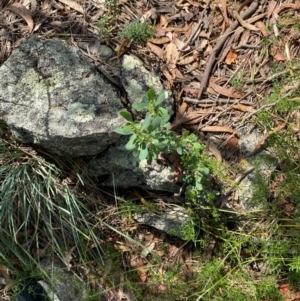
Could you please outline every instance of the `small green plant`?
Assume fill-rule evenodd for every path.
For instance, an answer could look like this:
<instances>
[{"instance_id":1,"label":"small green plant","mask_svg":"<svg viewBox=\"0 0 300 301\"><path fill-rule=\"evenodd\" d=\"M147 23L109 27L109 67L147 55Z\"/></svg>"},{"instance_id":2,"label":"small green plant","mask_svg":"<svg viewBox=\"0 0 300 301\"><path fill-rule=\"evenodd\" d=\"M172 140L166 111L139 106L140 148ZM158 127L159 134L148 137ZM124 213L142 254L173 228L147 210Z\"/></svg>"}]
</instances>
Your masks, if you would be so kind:
<instances>
[{"instance_id":1,"label":"small green plant","mask_svg":"<svg viewBox=\"0 0 300 301\"><path fill-rule=\"evenodd\" d=\"M117 19L117 15L119 14L119 0L106 0L105 3L106 9L107 7L108 12L105 13L98 22L99 32L100 35L104 37L109 35L113 30Z\"/></svg>"},{"instance_id":2,"label":"small green plant","mask_svg":"<svg viewBox=\"0 0 300 301\"><path fill-rule=\"evenodd\" d=\"M150 26L147 22L141 22L141 21L137 19L132 22L126 25L123 29L119 35L121 39L128 38L126 39L131 40L134 42L138 44L143 44L149 39L155 36L155 30L152 28Z\"/></svg>"},{"instance_id":3,"label":"small green plant","mask_svg":"<svg viewBox=\"0 0 300 301\"><path fill-rule=\"evenodd\" d=\"M167 154L176 153L179 155L181 163L184 169L183 180L186 185L186 198L194 203L201 199L208 201L212 200L215 196L215 192L211 190L210 177L211 172L208 166L208 160L204 154L205 146L199 142L197 136L185 130L180 137L173 131L169 129L171 124L169 122L170 116L168 112L165 108L158 106L165 100L165 91L161 92L156 100L154 90L150 89L140 103L134 103L132 107L138 111L147 111L145 119L141 121L133 121L132 115L127 111L121 111L120 115L126 119L127 124L117 129L116 132L123 135L130 135L131 137L126 145L126 149L133 151L133 155L141 160L146 159L149 164L157 158L159 153Z\"/></svg>"}]
</instances>

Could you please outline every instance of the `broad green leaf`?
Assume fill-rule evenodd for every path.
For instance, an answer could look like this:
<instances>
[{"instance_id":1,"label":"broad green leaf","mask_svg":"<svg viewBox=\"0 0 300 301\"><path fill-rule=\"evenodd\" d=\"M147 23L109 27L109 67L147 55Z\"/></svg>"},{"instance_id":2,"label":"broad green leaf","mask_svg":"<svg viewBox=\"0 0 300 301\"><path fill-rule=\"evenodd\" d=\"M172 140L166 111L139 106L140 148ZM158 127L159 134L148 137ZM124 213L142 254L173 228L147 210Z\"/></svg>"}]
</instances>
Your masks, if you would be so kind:
<instances>
[{"instance_id":1,"label":"broad green leaf","mask_svg":"<svg viewBox=\"0 0 300 301\"><path fill-rule=\"evenodd\" d=\"M183 151L181 147L177 147L177 149L176 150L179 155L182 155Z\"/></svg>"},{"instance_id":2,"label":"broad green leaf","mask_svg":"<svg viewBox=\"0 0 300 301\"><path fill-rule=\"evenodd\" d=\"M145 95L142 97L142 101L140 102L144 103L149 104L149 100L147 95Z\"/></svg>"},{"instance_id":3,"label":"broad green leaf","mask_svg":"<svg viewBox=\"0 0 300 301\"><path fill-rule=\"evenodd\" d=\"M202 190L203 188L202 184L196 181L196 185L195 186L197 190Z\"/></svg>"},{"instance_id":4,"label":"broad green leaf","mask_svg":"<svg viewBox=\"0 0 300 301\"><path fill-rule=\"evenodd\" d=\"M136 142L137 135L135 134L133 134L130 138L126 145L125 146L126 149L128 150L132 150L136 148L137 147Z\"/></svg>"},{"instance_id":5,"label":"broad green leaf","mask_svg":"<svg viewBox=\"0 0 300 301\"><path fill-rule=\"evenodd\" d=\"M160 107L158 110L159 114L161 118L162 119L161 124L165 124L170 118L170 116L168 112L165 108Z\"/></svg>"},{"instance_id":6,"label":"broad green leaf","mask_svg":"<svg viewBox=\"0 0 300 301\"><path fill-rule=\"evenodd\" d=\"M204 147L198 142L196 142L192 144L193 148L196 149L201 149Z\"/></svg>"},{"instance_id":7,"label":"broad green leaf","mask_svg":"<svg viewBox=\"0 0 300 301\"><path fill-rule=\"evenodd\" d=\"M201 172L206 175L210 174L209 173L209 169L205 167L201 169Z\"/></svg>"},{"instance_id":8,"label":"broad green leaf","mask_svg":"<svg viewBox=\"0 0 300 301\"><path fill-rule=\"evenodd\" d=\"M149 149L145 148L140 150L139 159L142 160L147 158L148 156L148 150Z\"/></svg>"},{"instance_id":9,"label":"broad green leaf","mask_svg":"<svg viewBox=\"0 0 300 301\"><path fill-rule=\"evenodd\" d=\"M147 91L147 95L149 100L150 101L154 99L155 93L153 89L151 89Z\"/></svg>"},{"instance_id":10,"label":"broad green leaf","mask_svg":"<svg viewBox=\"0 0 300 301\"><path fill-rule=\"evenodd\" d=\"M148 113L147 113L144 120L142 121L142 125L141 129L144 130L145 130L149 127L151 120L151 115Z\"/></svg>"},{"instance_id":11,"label":"broad green leaf","mask_svg":"<svg viewBox=\"0 0 300 301\"><path fill-rule=\"evenodd\" d=\"M120 111L119 114L128 121L130 122L134 122L133 121L131 114L127 111Z\"/></svg>"},{"instance_id":12,"label":"broad green leaf","mask_svg":"<svg viewBox=\"0 0 300 301\"><path fill-rule=\"evenodd\" d=\"M134 133L131 126L129 125L125 125L121 127L120 127L115 130L116 133L118 133L122 135L130 135Z\"/></svg>"},{"instance_id":13,"label":"broad green leaf","mask_svg":"<svg viewBox=\"0 0 300 301\"><path fill-rule=\"evenodd\" d=\"M149 103L140 102L140 103L135 102L135 103L132 104L132 108L136 109L138 111L146 109L148 107Z\"/></svg>"},{"instance_id":14,"label":"broad green leaf","mask_svg":"<svg viewBox=\"0 0 300 301\"><path fill-rule=\"evenodd\" d=\"M154 130L160 126L161 122L161 118L160 116L156 116L151 122L152 130Z\"/></svg>"},{"instance_id":15,"label":"broad green leaf","mask_svg":"<svg viewBox=\"0 0 300 301\"><path fill-rule=\"evenodd\" d=\"M162 93L161 91L155 102L155 104L156 106L163 102L165 99L166 95L166 91L163 90Z\"/></svg>"}]
</instances>

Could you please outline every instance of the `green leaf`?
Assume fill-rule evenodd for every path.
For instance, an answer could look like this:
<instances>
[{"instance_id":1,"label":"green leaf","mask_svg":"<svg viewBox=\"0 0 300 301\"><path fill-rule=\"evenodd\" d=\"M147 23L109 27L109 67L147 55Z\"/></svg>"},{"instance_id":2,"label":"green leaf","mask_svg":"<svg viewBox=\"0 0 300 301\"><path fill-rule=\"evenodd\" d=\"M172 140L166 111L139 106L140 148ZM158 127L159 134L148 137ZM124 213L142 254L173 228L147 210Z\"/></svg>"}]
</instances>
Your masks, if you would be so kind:
<instances>
[{"instance_id":1,"label":"green leaf","mask_svg":"<svg viewBox=\"0 0 300 301\"><path fill-rule=\"evenodd\" d=\"M209 169L205 167L201 169L201 172L206 175L210 174L209 173Z\"/></svg>"},{"instance_id":2,"label":"green leaf","mask_svg":"<svg viewBox=\"0 0 300 301\"><path fill-rule=\"evenodd\" d=\"M121 127L120 127L115 130L116 133L123 135L130 135L134 133L132 128L131 125L125 125Z\"/></svg>"},{"instance_id":3,"label":"green leaf","mask_svg":"<svg viewBox=\"0 0 300 301\"><path fill-rule=\"evenodd\" d=\"M156 116L151 122L152 130L154 130L158 128L160 126L161 122L161 118L160 116Z\"/></svg>"},{"instance_id":4,"label":"green leaf","mask_svg":"<svg viewBox=\"0 0 300 301\"><path fill-rule=\"evenodd\" d=\"M203 188L202 184L198 182L197 181L195 186L197 190L202 190Z\"/></svg>"},{"instance_id":5,"label":"green leaf","mask_svg":"<svg viewBox=\"0 0 300 301\"><path fill-rule=\"evenodd\" d=\"M143 130L145 130L149 127L151 120L151 115L148 113L147 113L143 122L142 121L142 125L141 129Z\"/></svg>"},{"instance_id":6,"label":"green leaf","mask_svg":"<svg viewBox=\"0 0 300 301\"><path fill-rule=\"evenodd\" d=\"M127 111L120 111L119 114L128 121L130 122L134 122L133 121L131 114Z\"/></svg>"},{"instance_id":7,"label":"green leaf","mask_svg":"<svg viewBox=\"0 0 300 301\"><path fill-rule=\"evenodd\" d=\"M177 149L176 150L179 155L182 155L183 153L183 151L181 147L177 147Z\"/></svg>"},{"instance_id":8,"label":"green leaf","mask_svg":"<svg viewBox=\"0 0 300 301\"><path fill-rule=\"evenodd\" d=\"M147 158L148 156L148 150L149 149L145 148L140 150L139 159L142 160Z\"/></svg>"},{"instance_id":9,"label":"green leaf","mask_svg":"<svg viewBox=\"0 0 300 301\"><path fill-rule=\"evenodd\" d=\"M130 138L126 145L125 146L126 149L128 150L132 150L136 148L137 147L136 143L137 135L135 134L133 134Z\"/></svg>"},{"instance_id":10,"label":"green leaf","mask_svg":"<svg viewBox=\"0 0 300 301\"><path fill-rule=\"evenodd\" d=\"M150 101L154 99L155 93L153 89L151 89L147 91L147 95L149 100Z\"/></svg>"},{"instance_id":11,"label":"green leaf","mask_svg":"<svg viewBox=\"0 0 300 301\"><path fill-rule=\"evenodd\" d=\"M203 144L202 146L199 142L196 142L192 144L193 148L196 149L202 149L203 148Z\"/></svg>"},{"instance_id":12,"label":"green leaf","mask_svg":"<svg viewBox=\"0 0 300 301\"><path fill-rule=\"evenodd\" d=\"M161 124L165 124L170 118L170 116L168 112L165 108L160 107L158 110L159 114L159 115L161 118L162 119Z\"/></svg>"},{"instance_id":13,"label":"green leaf","mask_svg":"<svg viewBox=\"0 0 300 301\"><path fill-rule=\"evenodd\" d=\"M165 99L166 95L166 91L163 90L162 93L161 91L155 102L155 104L156 106L163 102Z\"/></svg>"},{"instance_id":14,"label":"green leaf","mask_svg":"<svg viewBox=\"0 0 300 301\"><path fill-rule=\"evenodd\" d=\"M149 100L147 95L145 95L142 97L142 101L140 102L144 103L149 104Z\"/></svg>"},{"instance_id":15,"label":"green leaf","mask_svg":"<svg viewBox=\"0 0 300 301\"><path fill-rule=\"evenodd\" d=\"M137 109L135 110L140 111L146 109L148 107L149 103L142 102L138 103L136 102L132 104L132 108Z\"/></svg>"}]
</instances>

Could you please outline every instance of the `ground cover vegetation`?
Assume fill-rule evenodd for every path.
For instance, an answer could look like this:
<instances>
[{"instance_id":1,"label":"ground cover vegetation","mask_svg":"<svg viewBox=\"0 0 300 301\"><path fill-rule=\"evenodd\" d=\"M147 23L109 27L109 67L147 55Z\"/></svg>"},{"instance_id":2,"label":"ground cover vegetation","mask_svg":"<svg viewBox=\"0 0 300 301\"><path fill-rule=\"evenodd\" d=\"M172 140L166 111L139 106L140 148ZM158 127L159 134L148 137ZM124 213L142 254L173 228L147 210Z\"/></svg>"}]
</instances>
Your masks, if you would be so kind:
<instances>
[{"instance_id":1,"label":"ground cover vegetation","mask_svg":"<svg viewBox=\"0 0 300 301\"><path fill-rule=\"evenodd\" d=\"M127 1L108 0L101 6L98 1L7 1L1 3L0 28L1 64L7 59L14 48L32 32L46 38L59 38L76 41L97 39L110 45L116 50L116 60L124 53L132 53L140 57L149 70L160 72L165 88L173 92L177 115L171 117L161 105L165 94L155 95L151 89L138 104L123 111L124 125L117 132L131 136L126 148L141 159L155 160L175 153L174 177L183 184L181 203L190 214L190 222L181 230L186 236L184 241L146 226L138 226L133 217L136 212L157 212L176 200L173 196L136 190L122 191L105 189L85 174L86 158L60 158L39 149L16 143L5 124L1 122L0 159L0 199L1 247L0 251L1 297L6 300L17 294L23 280L29 276L37 278L47 277L42 269L37 268L44 257L57 257L85 280L89 287L85 300L99 300L103 294L110 300L239 300L298 300L300 293L300 248L299 133L300 121L299 6L299 1L208 1L173 1L163 4L159 2ZM239 129L250 130L253 125L263 134L254 147L253 155L265 150L276 159L276 167L266 178L257 167L253 175L253 192L245 207L236 196L239 177L247 172L249 157L243 157L238 146ZM216 137L219 145L207 142ZM114 74L106 61L103 65ZM258 160L258 167L266 163ZM226 202L230 207L222 206Z\"/></svg>"}]
</instances>

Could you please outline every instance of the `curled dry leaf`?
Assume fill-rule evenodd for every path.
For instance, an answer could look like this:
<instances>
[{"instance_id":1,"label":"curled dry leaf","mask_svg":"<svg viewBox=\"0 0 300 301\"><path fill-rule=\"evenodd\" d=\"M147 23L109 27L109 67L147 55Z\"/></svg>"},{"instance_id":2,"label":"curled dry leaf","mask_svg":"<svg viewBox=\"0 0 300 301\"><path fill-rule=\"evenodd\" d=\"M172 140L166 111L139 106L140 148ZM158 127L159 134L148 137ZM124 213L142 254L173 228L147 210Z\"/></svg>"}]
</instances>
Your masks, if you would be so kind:
<instances>
[{"instance_id":1,"label":"curled dry leaf","mask_svg":"<svg viewBox=\"0 0 300 301\"><path fill-rule=\"evenodd\" d=\"M5 8L21 16L26 22L28 26L30 34L32 32L34 25L33 20L31 14L31 13L26 7L19 3L14 3Z\"/></svg>"}]
</instances>

